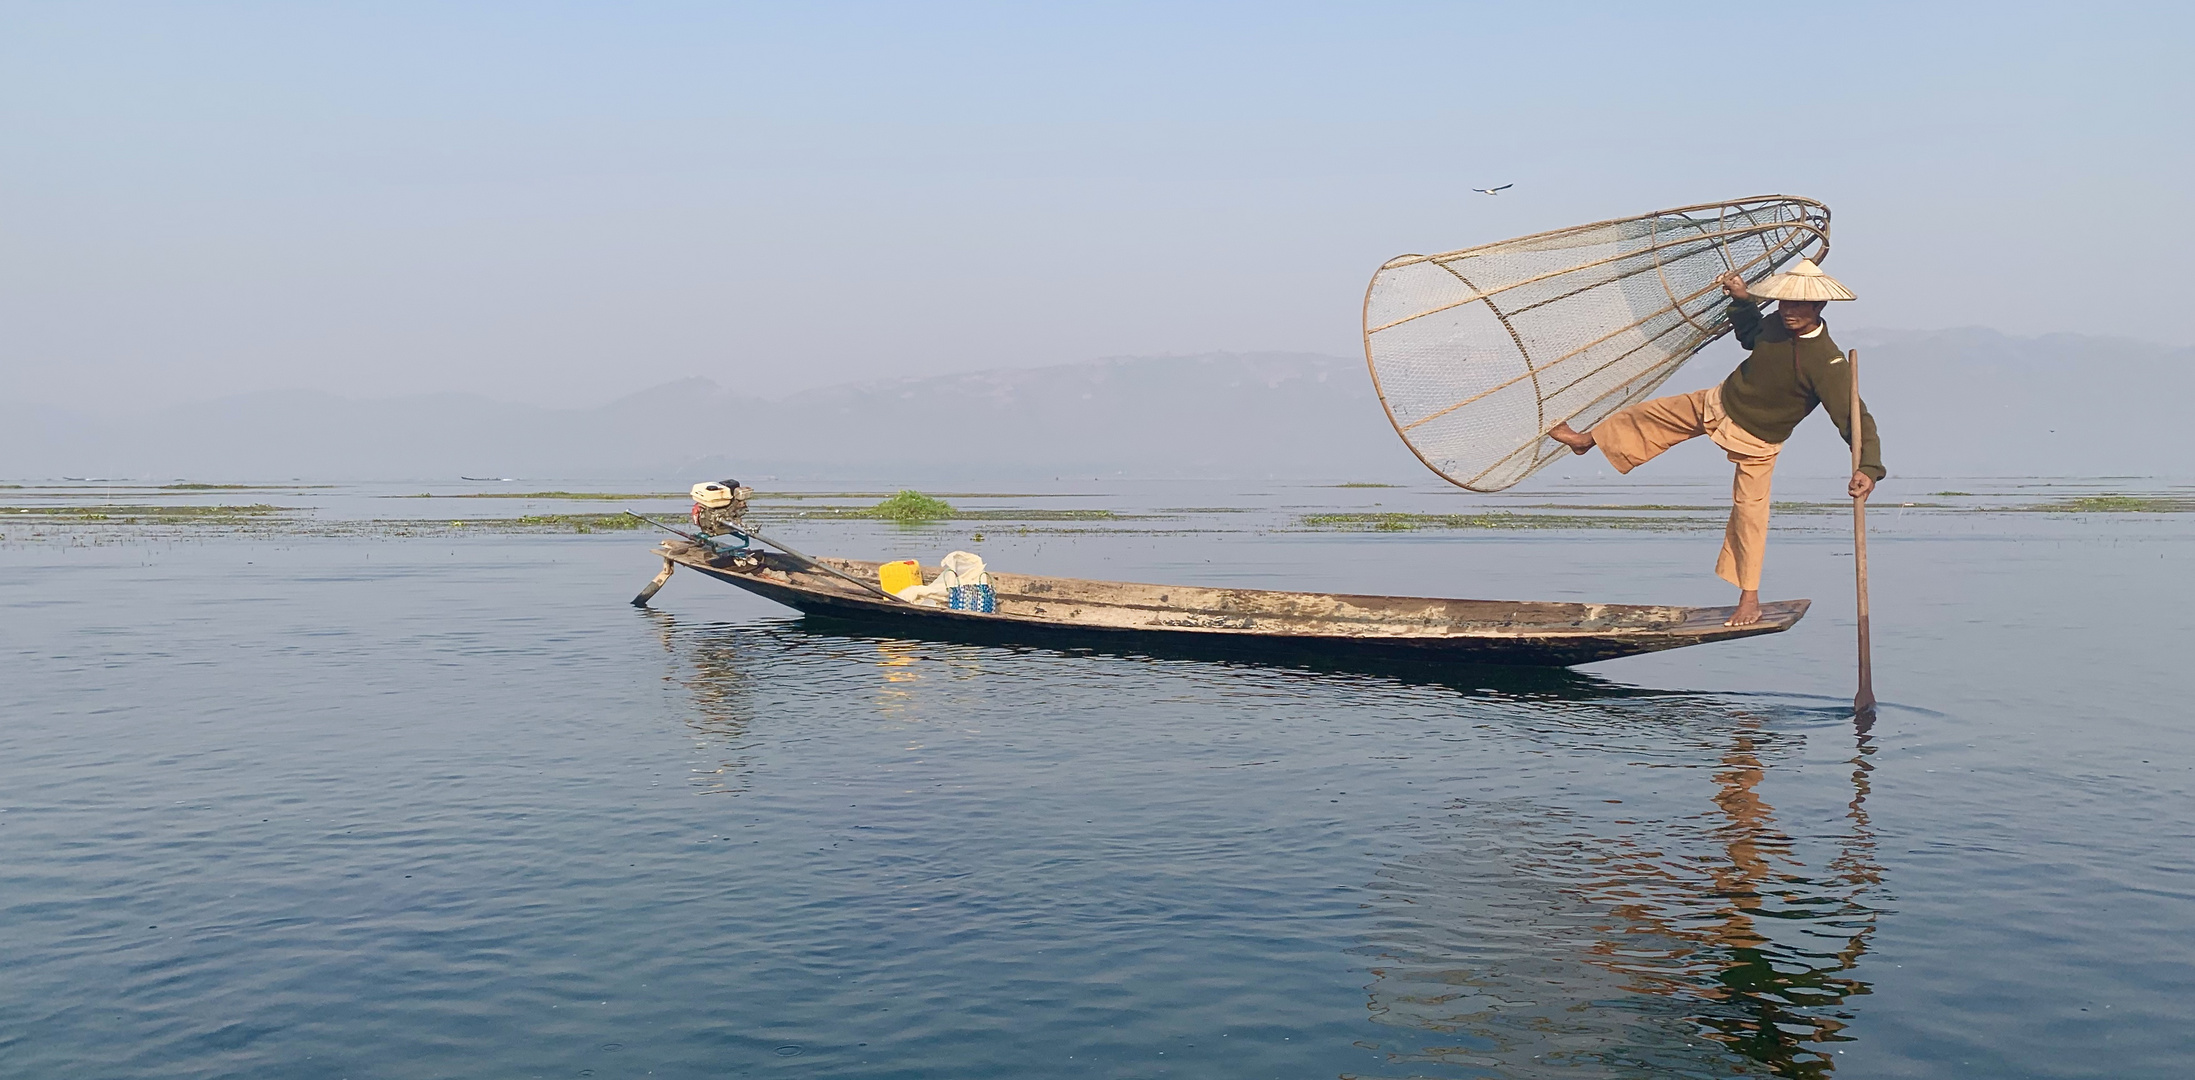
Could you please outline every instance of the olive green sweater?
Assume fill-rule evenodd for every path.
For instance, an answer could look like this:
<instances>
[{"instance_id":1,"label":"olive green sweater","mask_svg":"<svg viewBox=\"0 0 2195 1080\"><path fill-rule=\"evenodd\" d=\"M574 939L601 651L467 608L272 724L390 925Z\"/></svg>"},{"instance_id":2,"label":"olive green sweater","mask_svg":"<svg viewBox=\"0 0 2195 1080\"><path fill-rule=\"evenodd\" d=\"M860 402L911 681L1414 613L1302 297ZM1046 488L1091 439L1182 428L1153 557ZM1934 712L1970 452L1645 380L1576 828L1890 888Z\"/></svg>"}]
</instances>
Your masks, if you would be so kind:
<instances>
[{"instance_id":1,"label":"olive green sweater","mask_svg":"<svg viewBox=\"0 0 2195 1080\"><path fill-rule=\"evenodd\" d=\"M1813 338L1797 338L1777 318L1764 320L1756 304L1733 299L1728 311L1737 339L1751 354L1720 386L1724 412L1743 429L1765 442L1781 444L1818 404L1825 408L1849 446L1852 437L1849 413L1852 390L1851 368L1825 328ZM1862 450L1860 471L1878 480L1885 478L1876 426L1863 401L1861 409Z\"/></svg>"}]
</instances>

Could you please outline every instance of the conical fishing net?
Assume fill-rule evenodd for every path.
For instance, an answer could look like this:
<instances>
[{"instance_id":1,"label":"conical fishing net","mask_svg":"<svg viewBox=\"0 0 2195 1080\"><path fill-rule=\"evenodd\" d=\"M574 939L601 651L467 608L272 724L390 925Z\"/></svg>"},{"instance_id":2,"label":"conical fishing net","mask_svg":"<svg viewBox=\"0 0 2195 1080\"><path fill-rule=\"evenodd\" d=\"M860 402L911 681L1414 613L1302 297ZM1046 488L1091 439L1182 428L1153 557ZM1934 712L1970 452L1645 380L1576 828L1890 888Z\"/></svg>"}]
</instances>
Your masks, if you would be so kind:
<instances>
[{"instance_id":1,"label":"conical fishing net","mask_svg":"<svg viewBox=\"0 0 2195 1080\"><path fill-rule=\"evenodd\" d=\"M1733 269L1751 284L1807 253L1819 262L1828 249L1829 208L1804 197L1768 196L1682 208L1549 232L1437 255L1401 256L1384 264L1371 280L1364 307L1364 340L1374 383L1396 429L1421 460L1449 481L1476 491L1500 491L1570 452L1546 433L1566 420L1581 431L1651 394L1689 358L1729 329L1725 300L1714 280Z\"/></svg>"}]
</instances>

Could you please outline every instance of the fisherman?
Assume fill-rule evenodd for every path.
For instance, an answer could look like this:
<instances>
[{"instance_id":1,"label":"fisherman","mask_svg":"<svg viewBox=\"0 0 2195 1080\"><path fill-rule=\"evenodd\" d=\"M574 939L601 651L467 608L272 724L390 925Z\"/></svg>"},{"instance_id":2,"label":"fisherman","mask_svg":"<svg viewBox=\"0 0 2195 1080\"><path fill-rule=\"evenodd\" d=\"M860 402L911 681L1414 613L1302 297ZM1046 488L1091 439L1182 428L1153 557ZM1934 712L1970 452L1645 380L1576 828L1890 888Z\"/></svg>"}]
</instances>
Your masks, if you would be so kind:
<instances>
[{"instance_id":1,"label":"fisherman","mask_svg":"<svg viewBox=\"0 0 2195 1080\"><path fill-rule=\"evenodd\" d=\"M1725 450L1735 467L1732 509L1715 571L1741 590L1738 607L1725 626L1749 626L1761 618L1758 595L1770 509L1771 476L1777 455L1797 424L1821 404L1850 445L1851 367L1828 333L1820 314L1828 301L1855 299L1855 294L1804 258L1787 272L1773 274L1752 289L1735 272L1718 279L1730 302L1728 312L1737 339L1751 355L1717 387L1655 399L1621 410L1582 434L1563 422L1549 434L1579 455L1598 445L1618 473L1626 473L1683 441L1703 435ZM1847 484L1850 496L1864 500L1884 476L1875 421L1861 404L1862 462ZM1763 320L1755 297L1777 300L1776 320Z\"/></svg>"}]
</instances>

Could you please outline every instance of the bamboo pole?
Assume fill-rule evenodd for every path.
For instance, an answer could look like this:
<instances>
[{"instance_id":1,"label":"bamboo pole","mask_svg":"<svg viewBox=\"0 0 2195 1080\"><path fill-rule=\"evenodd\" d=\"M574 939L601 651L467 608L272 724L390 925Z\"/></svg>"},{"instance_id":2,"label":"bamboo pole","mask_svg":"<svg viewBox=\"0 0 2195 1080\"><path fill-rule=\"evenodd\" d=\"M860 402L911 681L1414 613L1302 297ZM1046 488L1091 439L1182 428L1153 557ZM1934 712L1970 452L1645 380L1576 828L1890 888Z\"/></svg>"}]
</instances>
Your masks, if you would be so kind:
<instances>
[{"instance_id":1,"label":"bamboo pole","mask_svg":"<svg viewBox=\"0 0 2195 1080\"><path fill-rule=\"evenodd\" d=\"M1855 715L1862 718L1871 717L1877 705L1872 687L1866 515L1866 500L1864 496L1853 496L1857 617L1858 687L1854 702ZM1864 442L1861 399L1858 385L1856 350L1847 350L1846 357L1851 386L1848 416L1853 472L1857 476L1861 465Z\"/></svg>"}]
</instances>

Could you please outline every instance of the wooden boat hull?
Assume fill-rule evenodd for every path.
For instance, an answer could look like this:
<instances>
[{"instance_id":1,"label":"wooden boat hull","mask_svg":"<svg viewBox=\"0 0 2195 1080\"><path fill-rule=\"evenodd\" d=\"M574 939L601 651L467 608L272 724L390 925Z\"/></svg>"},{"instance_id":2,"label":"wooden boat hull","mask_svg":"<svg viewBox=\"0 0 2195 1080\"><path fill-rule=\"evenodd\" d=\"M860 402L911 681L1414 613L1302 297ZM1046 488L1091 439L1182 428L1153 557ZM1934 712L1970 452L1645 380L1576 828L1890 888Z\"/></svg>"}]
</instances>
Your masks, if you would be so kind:
<instances>
[{"instance_id":1,"label":"wooden boat hull","mask_svg":"<svg viewBox=\"0 0 2195 1080\"><path fill-rule=\"evenodd\" d=\"M1258 659L1311 653L1335 659L1544 666L1568 666L1710 642L1781 632L1798 622L1811 603L1803 599L1764 604L1762 621L1739 629L1720 625L1733 609L1396 597L1157 585L991 573L997 612L981 614L922 607L883 598L778 553L767 554L757 572L712 567L684 542L670 540L656 550L665 559L814 617L857 624L886 635L927 639ZM877 563L825 558L826 564L863 581L876 582Z\"/></svg>"}]
</instances>

